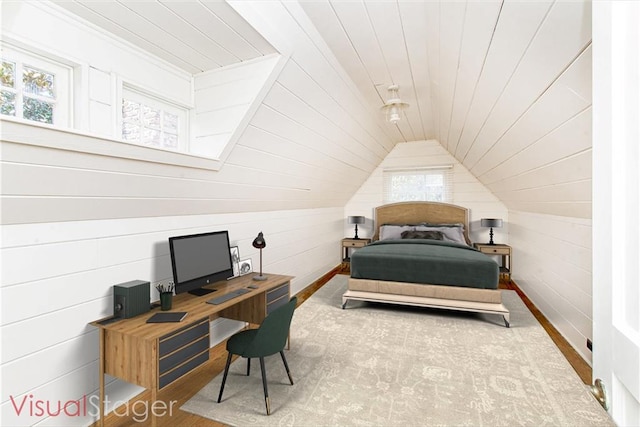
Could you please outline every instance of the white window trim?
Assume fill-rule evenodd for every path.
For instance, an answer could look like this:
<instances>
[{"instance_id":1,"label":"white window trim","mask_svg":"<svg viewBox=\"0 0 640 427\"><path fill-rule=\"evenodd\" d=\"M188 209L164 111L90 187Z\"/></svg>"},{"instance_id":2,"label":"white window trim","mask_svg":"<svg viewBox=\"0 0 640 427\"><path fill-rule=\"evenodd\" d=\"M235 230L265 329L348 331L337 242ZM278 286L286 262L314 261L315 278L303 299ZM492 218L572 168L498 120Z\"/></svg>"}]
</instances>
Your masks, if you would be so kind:
<instances>
[{"instance_id":1,"label":"white window trim","mask_svg":"<svg viewBox=\"0 0 640 427\"><path fill-rule=\"evenodd\" d=\"M54 74L55 84L55 100L52 102L56 105L54 109L53 123L51 124L34 121L17 116L11 116L1 115L2 118L9 118L22 121L32 124L41 124L47 126L59 128L67 128L73 126L73 103L74 95L73 91L74 71L74 67L65 64L54 58L50 58L29 50L18 47L14 45L3 42L1 58L17 63L15 79L21 81L21 71L24 65L25 65ZM17 88L10 90L17 93L19 99L23 99L22 90ZM32 97L41 100L50 101L50 99L45 97L34 96ZM16 110L22 107L22 102L18 102L16 106Z\"/></svg>"},{"instance_id":2,"label":"white window trim","mask_svg":"<svg viewBox=\"0 0 640 427\"><path fill-rule=\"evenodd\" d=\"M69 119L66 125L43 123L11 116L0 115L0 134L2 141L44 147L53 149L78 152L175 166L206 170L219 171L224 163L222 159L214 159L192 154L166 150L134 144L110 136L89 131L85 127L86 123L75 123L75 117L86 120L82 115L74 114L75 109L88 109L89 100L87 87L73 88L79 81L86 82L89 64L80 64L55 56L50 59L74 71L69 77L69 99L74 101L69 103ZM120 119L112 121L114 135L118 135L121 130L121 107L116 100L121 98L122 81L117 78L115 94L112 104L113 116ZM40 54L38 49L30 47L24 49L11 42L10 47L27 52L29 55L46 57ZM10 44L5 40L1 43L3 48ZM143 89L144 94L150 92ZM187 119L191 120L190 112Z\"/></svg>"},{"instance_id":3,"label":"white window trim","mask_svg":"<svg viewBox=\"0 0 640 427\"><path fill-rule=\"evenodd\" d=\"M0 115L1 136L3 141L92 154L188 168L216 171L221 170L228 157L277 79L290 57L290 52L286 54L279 54L279 60L268 78L218 158L213 158L187 152L181 152L131 143L112 136L121 134L122 119L121 114L122 90L124 82L119 76L115 76L115 88L112 100L112 132L111 136L88 131L81 128L87 126L86 118L80 109L87 109L89 104L88 88L82 87L71 90L69 96L75 103L75 107L70 104L69 123L65 126L51 125L9 116ZM90 64L71 63L60 58L60 64L66 63L74 73L70 78L70 88L79 81L86 81ZM191 132L191 123L193 119L192 106L173 103L189 110L187 116L187 132ZM165 99L133 82L127 82L144 93ZM74 110L79 119L83 123L74 123ZM186 144L189 151L190 134L188 134ZM37 55L30 47L24 51Z\"/></svg>"},{"instance_id":4,"label":"white window trim","mask_svg":"<svg viewBox=\"0 0 640 427\"><path fill-rule=\"evenodd\" d=\"M452 163L447 165L438 165L418 167L388 168L383 168L383 197L384 203L392 203L406 200L395 200L391 198L391 179L394 175L401 174L415 174L415 175L427 173L430 171L434 174L442 174L444 181L444 191L443 200L438 200L438 202L447 203L451 203L453 200L453 167ZM428 201L435 201L433 200L421 199Z\"/></svg>"},{"instance_id":5,"label":"white window trim","mask_svg":"<svg viewBox=\"0 0 640 427\"><path fill-rule=\"evenodd\" d=\"M101 134L71 127L60 127L9 116L0 115L0 121L1 137L3 141L28 145L40 146L53 149L78 152L145 162L163 164L170 166L174 166L215 171L219 171L224 163L224 159L214 159L193 154L167 150L135 144ZM121 107L115 99L112 106L114 117L121 117ZM113 120L115 134L122 131L118 124L120 120ZM121 99L122 85L118 84L116 99Z\"/></svg>"},{"instance_id":6,"label":"white window trim","mask_svg":"<svg viewBox=\"0 0 640 427\"><path fill-rule=\"evenodd\" d=\"M117 131L116 135L120 136L120 141L149 148L164 150L175 153L192 154L189 152L190 130L190 107L182 106L165 98L150 93L150 92L128 83L122 83L120 87L117 105L118 106L117 123ZM178 149L173 149L158 147L152 147L121 139L123 122L122 113L122 103L125 98L133 100L179 116L178 143Z\"/></svg>"},{"instance_id":7,"label":"white window trim","mask_svg":"<svg viewBox=\"0 0 640 427\"><path fill-rule=\"evenodd\" d=\"M1 116L2 141L7 142L38 146L61 150L95 154L108 157L113 157L155 163L199 169L212 170L220 170L222 164L219 160L208 158L129 143L99 135L73 129L60 129L41 123L18 119L7 116Z\"/></svg>"}]
</instances>

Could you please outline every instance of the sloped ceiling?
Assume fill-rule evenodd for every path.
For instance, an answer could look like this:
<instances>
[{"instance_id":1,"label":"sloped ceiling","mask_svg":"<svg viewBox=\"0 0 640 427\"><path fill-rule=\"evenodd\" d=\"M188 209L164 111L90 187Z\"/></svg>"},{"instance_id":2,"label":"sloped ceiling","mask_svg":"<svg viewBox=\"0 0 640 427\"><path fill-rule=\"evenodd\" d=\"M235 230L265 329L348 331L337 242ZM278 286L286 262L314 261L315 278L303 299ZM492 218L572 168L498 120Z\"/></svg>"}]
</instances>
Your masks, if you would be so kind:
<instances>
[{"instance_id":1,"label":"sloped ceiling","mask_svg":"<svg viewBox=\"0 0 640 427\"><path fill-rule=\"evenodd\" d=\"M53 2L65 9L192 74L237 63L273 53L275 49L256 31L227 3L220 0L216 1L126 0L109 0L105 1L85 0L76 1L66 0L53 0Z\"/></svg>"},{"instance_id":2,"label":"sloped ceiling","mask_svg":"<svg viewBox=\"0 0 640 427\"><path fill-rule=\"evenodd\" d=\"M303 1L301 5L339 61L372 106L381 105L387 97L387 87L391 84L399 85L401 98L410 105L398 127L397 140L436 139L511 209L590 218L591 182L591 12L589 2L571 1L488 1L366 1L356 2L334 1Z\"/></svg>"},{"instance_id":3,"label":"sloped ceiling","mask_svg":"<svg viewBox=\"0 0 640 427\"><path fill-rule=\"evenodd\" d=\"M558 215L589 218L591 214L591 7L589 1L388 1L300 0L300 6L312 26L361 94L374 120L393 142L436 139L511 209ZM271 53L275 50L231 6L221 1L69 1L57 0L57 4L192 73ZM401 98L410 105L398 126L386 124L379 109L387 97L387 86L399 84ZM263 1L260 6L263 20L269 21L268 8ZM379 149L379 142L370 141L372 152ZM271 1L275 9L282 10L280 1Z\"/></svg>"}]
</instances>

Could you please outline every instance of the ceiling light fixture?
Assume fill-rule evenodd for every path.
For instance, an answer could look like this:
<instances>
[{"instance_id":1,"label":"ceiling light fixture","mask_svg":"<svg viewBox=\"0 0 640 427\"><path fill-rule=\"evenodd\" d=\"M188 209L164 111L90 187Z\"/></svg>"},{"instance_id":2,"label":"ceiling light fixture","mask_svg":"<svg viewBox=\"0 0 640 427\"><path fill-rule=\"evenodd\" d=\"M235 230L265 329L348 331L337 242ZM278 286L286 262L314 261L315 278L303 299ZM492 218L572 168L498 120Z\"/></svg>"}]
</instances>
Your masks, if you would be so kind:
<instances>
[{"instance_id":1,"label":"ceiling light fixture","mask_svg":"<svg viewBox=\"0 0 640 427\"><path fill-rule=\"evenodd\" d=\"M409 104L401 101L398 93L399 85L392 85L388 87L389 98L381 108L385 111L387 121L393 124L397 124L401 119L401 114L403 109L407 108Z\"/></svg>"}]
</instances>

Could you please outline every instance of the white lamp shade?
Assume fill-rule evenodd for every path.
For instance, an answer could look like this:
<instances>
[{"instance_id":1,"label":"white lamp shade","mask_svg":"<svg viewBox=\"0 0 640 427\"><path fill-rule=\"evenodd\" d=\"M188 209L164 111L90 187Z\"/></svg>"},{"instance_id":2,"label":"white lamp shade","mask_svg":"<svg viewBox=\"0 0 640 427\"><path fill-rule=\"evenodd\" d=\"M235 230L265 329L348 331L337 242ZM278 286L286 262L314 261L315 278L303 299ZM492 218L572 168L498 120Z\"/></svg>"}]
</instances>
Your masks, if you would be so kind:
<instances>
[{"instance_id":1,"label":"white lamp shade","mask_svg":"<svg viewBox=\"0 0 640 427\"><path fill-rule=\"evenodd\" d=\"M408 107L410 105L400 100L398 93L398 85L392 85L388 87L389 94L389 98L381 108L385 111L386 119L387 121L393 124L397 124L401 119L402 110Z\"/></svg>"},{"instance_id":2,"label":"white lamp shade","mask_svg":"<svg viewBox=\"0 0 640 427\"><path fill-rule=\"evenodd\" d=\"M392 105L387 111L387 119L390 123L395 124L400 121L401 117L400 114L400 110L397 105Z\"/></svg>"}]
</instances>

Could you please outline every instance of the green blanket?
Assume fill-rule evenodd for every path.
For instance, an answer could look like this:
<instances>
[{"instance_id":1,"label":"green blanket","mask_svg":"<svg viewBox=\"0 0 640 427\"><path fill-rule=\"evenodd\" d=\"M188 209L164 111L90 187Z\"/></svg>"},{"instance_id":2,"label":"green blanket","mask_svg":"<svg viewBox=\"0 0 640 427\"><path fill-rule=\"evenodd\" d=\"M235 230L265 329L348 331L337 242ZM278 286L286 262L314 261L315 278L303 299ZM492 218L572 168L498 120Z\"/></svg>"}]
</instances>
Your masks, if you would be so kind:
<instances>
[{"instance_id":1,"label":"green blanket","mask_svg":"<svg viewBox=\"0 0 640 427\"><path fill-rule=\"evenodd\" d=\"M497 289L499 278L499 266L491 258L471 247L451 242L436 240L412 239L399 240L391 239L375 242L354 252L351 258L351 277L356 278L427 284L461 286L488 289Z\"/></svg>"}]
</instances>

